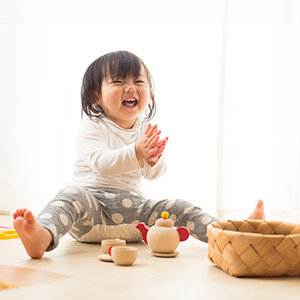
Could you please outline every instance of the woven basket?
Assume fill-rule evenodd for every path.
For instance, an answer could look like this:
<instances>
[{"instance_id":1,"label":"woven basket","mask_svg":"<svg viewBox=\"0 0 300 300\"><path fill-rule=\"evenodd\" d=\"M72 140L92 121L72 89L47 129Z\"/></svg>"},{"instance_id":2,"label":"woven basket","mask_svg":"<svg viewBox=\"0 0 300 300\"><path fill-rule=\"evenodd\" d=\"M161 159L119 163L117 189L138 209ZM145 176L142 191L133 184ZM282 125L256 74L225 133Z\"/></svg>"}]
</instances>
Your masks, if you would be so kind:
<instances>
[{"instance_id":1,"label":"woven basket","mask_svg":"<svg viewBox=\"0 0 300 300\"><path fill-rule=\"evenodd\" d=\"M229 274L234 276L243 277L258 277L287 276L300 276L300 224L288 223L277 221L247 220L245 221L224 221L212 223L208 227L208 259Z\"/></svg>"}]
</instances>

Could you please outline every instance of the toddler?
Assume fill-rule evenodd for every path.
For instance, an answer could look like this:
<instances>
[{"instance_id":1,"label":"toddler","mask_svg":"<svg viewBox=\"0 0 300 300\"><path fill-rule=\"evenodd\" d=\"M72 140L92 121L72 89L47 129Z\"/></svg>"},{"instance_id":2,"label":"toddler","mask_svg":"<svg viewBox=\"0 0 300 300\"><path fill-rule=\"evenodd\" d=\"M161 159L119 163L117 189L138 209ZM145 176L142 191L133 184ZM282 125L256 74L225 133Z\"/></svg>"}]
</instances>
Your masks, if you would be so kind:
<instances>
[{"instance_id":1,"label":"toddler","mask_svg":"<svg viewBox=\"0 0 300 300\"><path fill-rule=\"evenodd\" d=\"M168 138L161 138L161 132L156 125L152 126L149 122L154 115L156 107L152 79L148 69L141 59L134 54L124 51L107 53L93 62L88 68L83 79L81 92L82 114L89 117L82 125L76 142L77 158L73 179L42 211L36 219L31 211L26 209L18 209L13 215L15 228L29 256L33 258L41 258L45 252L56 248L61 237L67 233L80 242L98 243L107 238L120 238L130 242L141 241L141 234L135 227L140 221L151 227L163 211L167 210L176 227L186 226L194 237L202 241L207 241L206 231L209 224L219 220L184 200L147 200L143 195L141 184L142 177L151 180L157 179L165 173L166 169L164 150L168 142ZM254 211L248 218L257 219L264 219L263 202L259 200Z\"/></svg>"}]
</instances>

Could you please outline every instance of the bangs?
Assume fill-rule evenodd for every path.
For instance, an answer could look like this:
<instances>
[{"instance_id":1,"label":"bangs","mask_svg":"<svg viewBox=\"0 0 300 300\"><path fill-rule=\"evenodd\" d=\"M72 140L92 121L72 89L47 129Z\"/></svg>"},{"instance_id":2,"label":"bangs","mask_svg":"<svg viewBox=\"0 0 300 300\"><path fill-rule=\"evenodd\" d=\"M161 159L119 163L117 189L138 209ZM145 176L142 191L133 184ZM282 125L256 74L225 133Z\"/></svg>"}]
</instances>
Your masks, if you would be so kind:
<instances>
[{"instance_id":1,"label":"bangs","mask_svg":"<svg viewBox=\"0 0 300 300\"><path fill-rule=\"evenodd\" d=\"M124 79L127 77L131 77L136 78L140 75L142 67L142 63L140 59L132 53L120 51L121 52L114 52L109 54L104 58L103 69L103 74L106 80L110 78L113 80L120 79Z\"/></svg>"}]
</instances>

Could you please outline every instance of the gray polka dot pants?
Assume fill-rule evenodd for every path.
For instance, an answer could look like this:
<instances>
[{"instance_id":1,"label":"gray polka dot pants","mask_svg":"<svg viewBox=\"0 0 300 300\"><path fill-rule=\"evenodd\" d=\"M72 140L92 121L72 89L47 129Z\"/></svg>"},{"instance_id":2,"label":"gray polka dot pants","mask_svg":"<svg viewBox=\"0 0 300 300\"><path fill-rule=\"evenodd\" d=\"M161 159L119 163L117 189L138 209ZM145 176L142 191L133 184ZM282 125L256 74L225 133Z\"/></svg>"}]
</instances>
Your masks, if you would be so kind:
<instances>
[{"instance_id":1,"label":"gray polka dot pants","mask_svg":"<svg viewBox=\"0 0 300 300\"><path fill-rule=\"evenodd\" d=\"M80 242L98 243L105 239L112 238L119 238L131 242L140 241L142 238L140 232L135 227L139 222L143 222L148 226L152 226L163 211L168 211L169 217L173 220L176 227L185 226L189 229L192 236L202 241L207 242L207 225L215 221L220 220L207 214L198 207L194 206L187 201L179 199L173 200L148 200L134 192L113 189L97 190L88 190L75 187L68 187L58 193L55 198L51 201L37 217L37 221L44 227L49 230L52 235L53 239L47 250L47 252L57 247L60 238L67 233Z\"/></svg>"}]
</instances>

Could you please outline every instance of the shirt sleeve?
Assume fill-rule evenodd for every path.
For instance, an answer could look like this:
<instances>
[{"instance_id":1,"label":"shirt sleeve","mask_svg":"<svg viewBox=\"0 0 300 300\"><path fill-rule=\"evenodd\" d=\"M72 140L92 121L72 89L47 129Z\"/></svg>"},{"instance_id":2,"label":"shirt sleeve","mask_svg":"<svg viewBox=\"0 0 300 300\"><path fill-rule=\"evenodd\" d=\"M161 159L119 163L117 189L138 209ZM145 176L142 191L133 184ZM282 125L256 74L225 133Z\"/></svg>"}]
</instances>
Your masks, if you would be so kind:
<instances>
[{"instance_id":1,"label":"shirt sleeve","mask_svg":"<svg viewBox=\"0 0 300 300\"><path fill-rule=\"evenodd\" d=\"M105 132L101 128L96 126L90 122L86 122L82 127L77 138L76 147L77 153L82 160L92 169L97 173L104 176L123 174L129 172L141 169L141 166L136 157L135 148L135 144L130 144L117 149L109 149Z\"/></svg>"}]
</instances>

